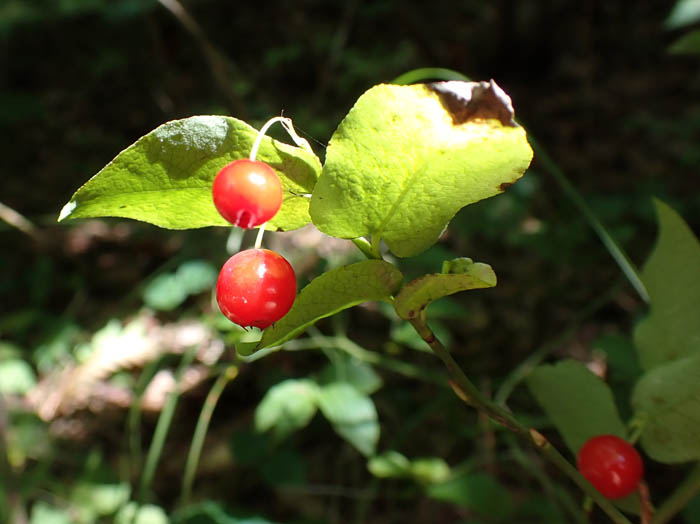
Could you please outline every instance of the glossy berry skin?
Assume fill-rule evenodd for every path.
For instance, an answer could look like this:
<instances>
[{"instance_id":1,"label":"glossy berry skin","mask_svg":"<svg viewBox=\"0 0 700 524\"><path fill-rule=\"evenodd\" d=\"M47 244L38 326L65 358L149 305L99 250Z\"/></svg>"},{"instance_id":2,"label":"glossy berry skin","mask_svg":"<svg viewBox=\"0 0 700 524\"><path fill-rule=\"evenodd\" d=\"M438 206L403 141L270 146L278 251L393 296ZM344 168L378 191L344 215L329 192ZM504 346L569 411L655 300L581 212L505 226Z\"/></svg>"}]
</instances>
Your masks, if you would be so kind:
<instances>
[{"instance_id":1,"label":"glossy berry skin","mask_svg":"<svg viewBox=\"0 0 700 524\"><path fill-rule=\"evenodd\" d=\"M626 497L635 491L643 475L643 463L641 457L633 446L624 440L614 435L600 435L587 440L578 453L577 462L578 468L581 473L601 494L610 499L616 499Z\"/></svg>"},{"instance_id":2,"label":"glossy berry skin","mask_svg":"<svg viewBox=\"0 0 700 524\"><path fill-rule=\"evenodd\" d=\"M280 319L289 311L296 297L296 277L293 269L287 260L278 253L265 249L250 249L235 254L223 265L218 278L216 289L217 302L222 313L233 322L243 327L253 326L263 329Z\"/></svg>"},{"instance_id":3,"label":"glossy berry skin","mask_svg":"<svg viewBox=\"0 0 700 524\"><path fill-rule=\"evenodd\" d=\"M215 207L224 218L234 225L243 228L252 228L258 226L274 217L281 207L283 196L282 184L278 176L272 168L263 162L246 159L239 159L224 166L215 177L212 188L212 194Z\"/></svg>"}]
</instances>

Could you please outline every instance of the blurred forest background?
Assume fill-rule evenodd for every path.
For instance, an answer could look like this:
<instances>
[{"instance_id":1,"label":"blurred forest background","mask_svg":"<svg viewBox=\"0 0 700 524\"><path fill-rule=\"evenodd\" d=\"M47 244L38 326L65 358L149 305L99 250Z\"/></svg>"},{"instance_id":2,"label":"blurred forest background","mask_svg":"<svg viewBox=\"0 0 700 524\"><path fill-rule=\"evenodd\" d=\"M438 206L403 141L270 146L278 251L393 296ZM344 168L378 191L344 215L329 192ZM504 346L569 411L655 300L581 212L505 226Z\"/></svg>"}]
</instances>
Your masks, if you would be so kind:
<instances>
[{"instance_id":1,"label":"blurred forest background","mask_svg":"<svg viewBox=\"0 0 700 524\"><path fill-rule=\"evenodd\" d=\"M700 57L668 51L685 30L666 24L674 2L477 0L414 2L383 0L234 2L211 0L1 0L0 11L0 202L29 220L0 223L0 443L2 447L0 522L130 522L139 503L150 503L137 520L214 523L571 522L570 505L580 505L581 494L529 448L465 408L446 385L440 364L386 311L376 305L358 308L316 326L317 351L282 351L237 369L238 375L226 385L211 420L192 493L184 499L180 487L195 425L222 363L231 361L231 328L223 325L211 297L212 279L227 256L225 246L250 245L253 238L232 236L223 228L172 232L116 218L56 224L58 213L76 189L127 146L165 121L200 114L232 115L257 126L284 110L322 158L326 141L355 100L368 88L420 67L452 68L476 80L494 79L513 99L516 115L559 166L636 264L641 265L653 244L657 227L650 197L659 197L678 210L697 233L700 229ZM418 257L397 262L407 276L439 271L442 259L464 255L491 264L500 279L497 288L445 298L431 310L434 327L483 390L496 396L515 368L536 350L555 358L568 355L619 372L608 376L623 400L638 371L631 352L631 327L646 309L584 218L536 156L528 173L504 194L460 211L440 244ZM379 451L394 449L409 457L440 457L454 470L470 473L470 492L432 489L429 478L382 479L368 471L366 459L335 434L322 416L280 442L254 429L255 409L273 384L339 369L339 361L369 379L382 430ZM266 240L292 260L302 285L324 270L357 259L350 242L327 242L311 230L266 236ZM143 459L177 376L188 386L178 401L153 481L143 486ZM516 382L508 406L560 444L527 391ZM669 493L683 470L650 465L653 497ZM133 324L147 334L150 351L119 359L125 347L134 344ZM111 346L115 359L84 371L92 353ZM194 343L200 350L194 363L179 369L181 354ZM322 342L331 335L354 344L355 354ZM673 522L700 523L697 503ZM141 412L129 408L153 375ZM82 391L76 368L89 375ZM592 522L608 522L594 511Z\"/></svg>"}]
</instances>

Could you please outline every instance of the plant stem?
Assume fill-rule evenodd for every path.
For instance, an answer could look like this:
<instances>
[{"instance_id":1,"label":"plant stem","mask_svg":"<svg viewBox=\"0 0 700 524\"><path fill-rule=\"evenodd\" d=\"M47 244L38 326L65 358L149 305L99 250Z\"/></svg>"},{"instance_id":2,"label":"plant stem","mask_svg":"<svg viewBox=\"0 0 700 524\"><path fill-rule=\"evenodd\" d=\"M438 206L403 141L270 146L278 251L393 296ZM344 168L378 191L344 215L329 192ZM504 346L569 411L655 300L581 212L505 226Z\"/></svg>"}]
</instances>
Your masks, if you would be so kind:
<instances>
[{"instance_id":1,"label":"plant stem","mask_svg":"<svg viewBox=\"0 0 700 524\"><path fill-rule=\"evenodd\" d=\"M700 492L700 463L697 463L688 475L669 497L665 500L663 504L657 508L652 524L664 524L668 522L679 512Z\"/></svg>"},{"instance_id":2,"label":"plant stem","mask_svg":"<svg viewBox=\"0 0 700 524\"><path fill-rule=\"evenodd\" d=\"M360 251L369 259L381 259L381 255L377 252L375 252L374 248L365 238L359 237L351 240Z\"/></svg>"},{"instance_id":3,"label":"plant stem","mask_svg":"<svg viewBox=\"0 0 700 524\"><path fill-rule=\"evenodd\" d=\"M456 393L463 401L533 444L539 452L565 474L596 502L607 515L617 524L631 524L629 520L607 499L600 494L551 444L545 437L535 430L527 427L522 424L508 411L483 396L431 330L426 321L424 309L419 316L409 321L416 331L446 366Z\"/></svg>"},{"instance_id":4,"label":"plant stem","mask_svg":"<svg viewBox=\"0 0 700 524\"><path fill-rule=\"evenodd\" d=\"M528 140L535 154L535 158L555 180L566 195L584 216L599 238L639 296L646 303L650 302L649 296L638 270L620 245L616 242L579 193L567 178L562 170L539 144L532 135L528 133Z\"/></svg>"},{"instance_id":5,"label":"plant stem","mask_svg":"<svg viewBox=\"0 0 700 524\"><path fill-rule=\"evenodd\" d=\"M238 372L238 368L232 365L225 368L221 373L215 382L205 400L196 425L190 449L188 453L183 478L179 505L184 506L189 502L194 478L210 421L219 399L227 384L237 376Z\"/></svg>"},{"instance_id":6,"label":"plant stem","mask_svg":"<svg viewBox=\"0 0 700 524\"><path fill-rule=\"evenodd\" d=\"M256 238L254 246L255 249L259 249L261 247L262 243L263 236L265 231L267 222L265 222L259 226L258 232Z\"/></svg>"},{"instance_id":7,"label":"plant stem","mask_svg":"<svg viewBox=\"0 0 700 524\"><path fill-rule=\"evenodd\" d=\"M152 441L147 456L143 474L140 485L138 502L141 503L146 499L146 493L150 488L164 445L174 414L180 392L179 390L180 382L183 372L191 363L196 355L197 347L193 346L184 354L175 374L175 390L169 393L157 422Z\"/></svg>"}]
</instances>

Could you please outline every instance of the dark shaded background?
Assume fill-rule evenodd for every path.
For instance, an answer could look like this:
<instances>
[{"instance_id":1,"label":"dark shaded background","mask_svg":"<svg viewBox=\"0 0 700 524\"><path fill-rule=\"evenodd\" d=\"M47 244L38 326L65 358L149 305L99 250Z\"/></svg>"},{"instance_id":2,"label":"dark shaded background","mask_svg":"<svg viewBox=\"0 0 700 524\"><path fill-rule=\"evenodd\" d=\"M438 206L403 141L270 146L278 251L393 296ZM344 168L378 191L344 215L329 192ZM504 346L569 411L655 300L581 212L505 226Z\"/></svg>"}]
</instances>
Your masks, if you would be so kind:
<instances>
[{"instance_id":1,"label":"dark shaded background","mask_svg":"<svg viewBox=\"0 0 700 524\"><path fill-rule=\"evenodd\" d=\"M87 241L76 248L72 225L55 225L56 217L75 189L136 139L165 121L197 114L229 114L258 125L283 110L312 141L319 155L338 122L364 90L412 69L429 66L451 68L476 79L494 78L513 98L517 116L548 151L637 264L642 262L653 242L656 227L650 197L659 196L680 211L696 232L700 227L700 96L699 58L668 54L667 47L681 33L663 28L673 2L581 1L433 1L412 3L385 0L232 2L220 0L186 1L187 14L176 17L164 1L4 1L0 13L0 201L29 218L42 233L38 241L0 222L0 335L31 352L59 318L69 317L89 331L99 328L110 316L125 316L139 306L133 295L144 280L181 250L219 261L225 232L166 232L147 225L109 221L81 237ZM590 352L590 341L603 334L626 334L643 307L589 227L535 159L529 174L505 196L467 208L457 217L442 245L403 266L407 273L437 270L443 249L490 263L499 275L499 286L469 303L471 318L451 324L456 350L486 383L497 381L536 347L560 332L583 308L608 291L611 301L576 329L576 334L558 352L583 358ZM385 323L363 310L347 318L349 332L371 348L381 349L387 336ZM285 361L286 372L302 374L306 361ZM245 401L249 409L260 397L260 390ZM385 430L402 422L387 415ZM659 481L661 493L674 483ZM237 416L230 406L222 416ZM161 486L163 500L173 495Z\"/></svg>"}]
</instances>

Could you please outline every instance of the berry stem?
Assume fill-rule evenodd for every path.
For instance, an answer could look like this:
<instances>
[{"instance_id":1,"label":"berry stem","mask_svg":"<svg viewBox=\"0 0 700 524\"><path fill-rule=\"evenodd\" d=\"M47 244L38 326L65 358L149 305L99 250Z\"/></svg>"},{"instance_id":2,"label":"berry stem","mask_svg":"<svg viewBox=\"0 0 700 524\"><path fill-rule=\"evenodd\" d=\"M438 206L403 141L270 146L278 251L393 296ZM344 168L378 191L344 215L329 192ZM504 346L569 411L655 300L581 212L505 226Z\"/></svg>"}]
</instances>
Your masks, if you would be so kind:
<instances>
[{"instance_id":1,"label":"berry stem","mask_svg":"<svg viewBox=\"0 0 700 524\"><path fill-rule=\"evenodd\" d=\"M641 524L651 524L653 520L654 509L652 504L648 487L645 481L643 479L638 486L638 492L640 497L641 515Z\"/></svg>"},{"instance_id":2,"label":"berry stem","mask_svg":"<svg viewBox=\"0 0 700 524\"><path fill-rule=\"evenodd\" d=\"M267 222L265 222L259 226L259 229L256 238L254 246L255 249L259 249L261 247L262 243L263 236L265 231Z\"/></svg>"},{"instance_id":3,"label":"berry stem","mask_svg":"<svg viewBox=\"0 0 700 524\"><path fill-rule=\"evenodd\" d=\"M254 143L251 149L249 157L250 161L255 161L257 156L260 145L263 138L266 134L269 128L275 123L279 122L284 128L297 146L309 152L313 152L308 142L297 134L293 126L291 118L279 116L276 116L267 121L259 131Z\"/></svg>"}]
</instances>

